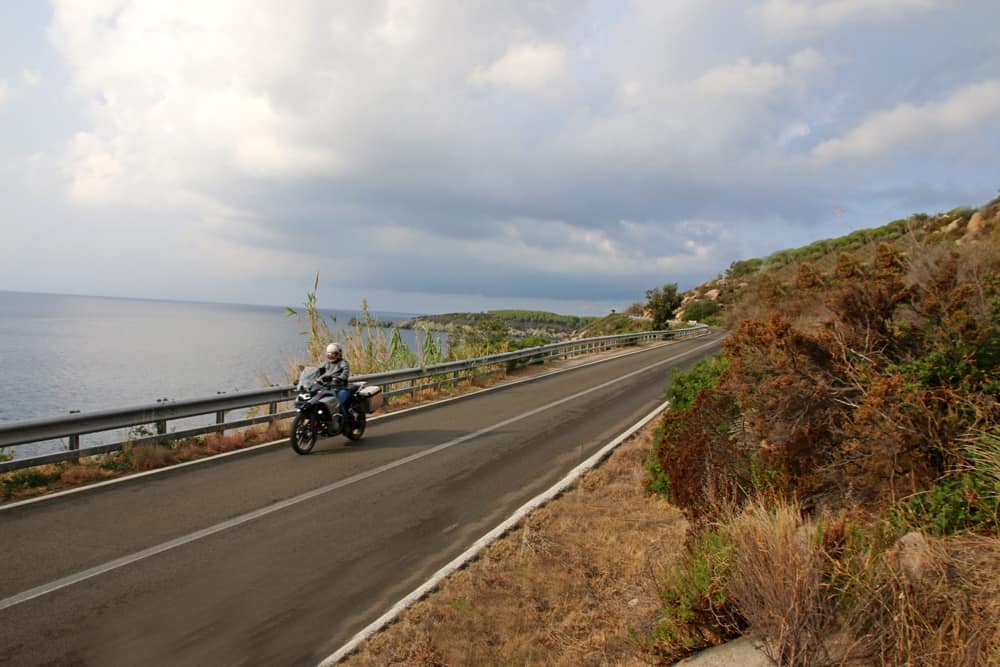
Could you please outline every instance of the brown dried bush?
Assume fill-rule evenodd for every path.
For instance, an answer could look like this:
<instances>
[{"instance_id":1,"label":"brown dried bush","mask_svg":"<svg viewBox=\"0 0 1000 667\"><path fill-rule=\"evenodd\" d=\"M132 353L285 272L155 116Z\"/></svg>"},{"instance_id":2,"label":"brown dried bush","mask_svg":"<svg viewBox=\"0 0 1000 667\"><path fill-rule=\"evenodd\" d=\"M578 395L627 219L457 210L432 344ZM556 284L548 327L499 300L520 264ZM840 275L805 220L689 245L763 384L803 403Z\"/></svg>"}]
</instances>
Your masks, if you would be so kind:
<instances>
[{"instance_id":1,"label":"brown dried bush","mask_svg":"<svg viewBox=\"0 0 1000 667\"><path fill-rule=\"evenodd\" d=\"M712 508L743 500L750 478L749 455L739 454L743 450L734 442L740 438L737 406L731 395L722 390L707 390L698 395L691 409L666 413L661 425L662 433L657 451L661 468L668 477L672 502L686 512L691 521L715 514Z\"/></svg>"},{"instance_id":2,"label":"brown dried bush","mask_svg":"<svg viewBox=\"0 0 1000 667\"><path fill-rule=\"evenodd\" d=\"M793 265L756 276L742 302L728 311L743 316L723 346L727 364L716 384L705 387L689 407L666 417L657 461L670 480L670 494L705 535L721 525L734 546L732 570L709 587L737 600L737 612L768 639L773 658L780 664L852 664L973 665L1000 664L1000 569L997 512L981 511L990 476L966 444L975 434L996 433L1000 413L1000 230L986 229L983 236L961 247L932 246L916 235L878 245L861 254L840 254L824 276L815 265ZM914 577L911 542L927 538L895 538L908 527L953 537L929 542L920 561L921 576ZM811 541L795 506L781 503L782 497L792 499L812 518L836 511L845 513L821 530L821 542ZM726 503L746 503L764 488L770 493L773 511L754 500L748 514L726 514ZM955 532L977 530L982 536Z\"/></svg>"},{"instance_id":3,"label":"brown dried bush","mask_svg":"<svg viewBox=\"0 0 1000 667\"><path fill-rule=\"evenodd\" d=\"M702 471L688 459L714 451L714 460L736 460L776 471L781 491L813 509L827 504L877 506L930 486L937 478L964 463L957 443L971 430L997 423L1000 413L996 397L1000 381L1000 257L978 254L971 259L949 250L929 249L914 264L895 244L878 244L871 263L865 266L848 256L840 257L830 277L825 299L828 318L817 326L798 323L806 311L791 298L761 317L743 320L723 347L730 364L714 392L731 397L739 411L720 416L716 400L690 407L694 414L669 418L688 427L675 429L678 436L693 438L691 444L667 444L660 467L669 471L675 463L684 471L679 488L672 488L675 499L700 498L695 486L712 475L716 486L725 488L727 472L744 472L733 464L713 474ZM814 301L825 292L813 266L802 265L798 281ZM742 420L743 439L720 437L719 429ZM772 305L774 294L764 288L759 301ZM739 476L728 479L729 486L746 484ZM759 443L760 451L749 452L750 442Z\"/></svg>"},{"instance_id":4,"label":"brown dried bush","mask_svg":"<svg viewBox=\"0 0 1000 667\"><path fill-rule=\"evenodd\" d=\"M968 534L943 539L924 538L920 533L910 533L883 553L869 553L854 575L854 606L846 610L845 621L855 640L854 652L876 664L922 667L996 665L1000 656L1000 539Z\"/></svg>"},{"instance_id":5,"label":"brown dried bush","mask_svg":"<svg viewBox=\"0 0 1000 667\"><path fill-rule=\"evenodd\" d=\"M808 666L829 662L825 642L837 623L835 598L824 583L828 560L814 530L803 521L800 508L794 504L779 502L771 508L761 501L753 501L726 523L726 530L732 543L734 565L729 590L740 612L748 621L753 631L766 637L765 652L777 665Z\"/></svg>"}]
</instances>

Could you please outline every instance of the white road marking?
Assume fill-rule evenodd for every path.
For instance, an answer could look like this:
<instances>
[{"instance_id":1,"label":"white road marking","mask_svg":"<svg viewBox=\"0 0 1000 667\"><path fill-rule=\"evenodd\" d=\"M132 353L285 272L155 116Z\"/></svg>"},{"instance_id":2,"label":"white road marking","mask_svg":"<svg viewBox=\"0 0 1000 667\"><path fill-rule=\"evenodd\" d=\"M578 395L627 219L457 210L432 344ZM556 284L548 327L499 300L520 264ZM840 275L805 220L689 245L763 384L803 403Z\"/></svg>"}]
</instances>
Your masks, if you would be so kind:
<instances>
[{"instance_id":1,"label":"white road marking","mask_svg":"<svg viewBox=\"0 0 1000 667\"><path fill-rule=\"evenodd\" d=\"M78 487L23 500L0 505L0 512L28 505L38 504L69 495L88 492L98 488L129 482L145 477L158 475L189 467L217 461L223 458L242 455L260 449L284 446L288 443L287 437L279 440L260 444L173 465L93 483ZM521 384L595 365L676 344L685 339L671 339L671 340L641 349L620 353L616 353L573 366L551 370L540 374L464 393L463 394L370 417L368 423L394 418L411 412L440 406L449 403L467 399L482 394L497 391Z\"/></svg>"},{"instance_id":2,"label":"white road marking","mask_svg":"<svg viewBox=\"0 0 1000 667\"><path fill-rule=\"evenodd\" d=\"M403 458L285 500L177 538L27 590L0 601L0 611L120 568L244 524L389 471L500 429L637 375L715 345L718 341L714 340L621 376L476 431Z\"/></svg>"},{"instance_id":3,"label":"white road marking","mask_svg":"<svg viewBox=\"0 0 1000 667\"><path fill-rule=\"evenodd\" d=\"M331 667L358 649L361 643L393 621L401 612L436 588L443 580L475 558L480 552L519 523L532 512L547 503L570 487L583 474L594 467L618 446L660 414L669 406L665 401L637 423L578 466L548 490L530 500L505 521L478 540L468 549L442 568L424 583L398 602L384 614L359 632L338 650L320 662L318 667Z\"/></svg>"}]
</instances>

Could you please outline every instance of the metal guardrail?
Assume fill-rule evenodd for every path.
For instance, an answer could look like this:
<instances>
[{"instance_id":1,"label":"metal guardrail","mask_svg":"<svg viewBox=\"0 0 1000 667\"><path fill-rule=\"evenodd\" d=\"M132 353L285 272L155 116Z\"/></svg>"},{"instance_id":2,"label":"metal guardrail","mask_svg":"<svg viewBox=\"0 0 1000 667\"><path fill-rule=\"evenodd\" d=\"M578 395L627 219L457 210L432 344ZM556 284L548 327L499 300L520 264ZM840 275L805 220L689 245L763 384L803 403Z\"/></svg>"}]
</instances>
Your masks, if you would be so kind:
<instances>
[{"instance_id":1,"label":"metal guardrail","mask_svg":"<svg viewBox=\"0 0 1000 667\"><path fill-rule=\"evenodd\" d=\"M205 399L165 400L153 404L55 417L0 423L0 449L64 438L68 439L68 450L0 462L0 472L117 451L127 444L136 445L187 438L292 417L296 411L289 409L279 410L280 405L294 399L294 385L238 392ZM362 381L382 386L386 400L402 394L415 395L418 391L447 384L456 384L472 371L486 367L539 363L558 357L565 358L637 344L642 341L703 335L709 331L704 324L687 329L667 330L616 335L562 342L477 358L439 364L423 368L413 368L351 377L353 381ZM80 435L139 427L154 425L156 433L109 444L80 448ZM215 414L215 424L167 433L167 421ZM227 411L267 406L267 414L226 422L225 417Z\"/></svg>"}]
</instances>

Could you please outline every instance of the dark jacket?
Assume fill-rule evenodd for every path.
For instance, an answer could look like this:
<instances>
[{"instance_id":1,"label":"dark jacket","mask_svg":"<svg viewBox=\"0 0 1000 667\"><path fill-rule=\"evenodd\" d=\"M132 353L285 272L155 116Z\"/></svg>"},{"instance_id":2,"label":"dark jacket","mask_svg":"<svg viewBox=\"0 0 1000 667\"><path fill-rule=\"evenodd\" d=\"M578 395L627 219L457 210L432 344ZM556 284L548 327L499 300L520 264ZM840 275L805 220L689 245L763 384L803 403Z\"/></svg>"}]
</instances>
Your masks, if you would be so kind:
<instances>
[{"instance_id":1,"label":"dark jacket","mask_svg":"<svg viewBox=\"0 0 1000 667\"><path fill-rule=\"evenodd\" d=\"M335 388L342 388L347 386L349 378L349 366L347 361L342 357L336 361L327 360L324 365L320 367L320 371L319 381Z\"/></svg>"}]
</instances>

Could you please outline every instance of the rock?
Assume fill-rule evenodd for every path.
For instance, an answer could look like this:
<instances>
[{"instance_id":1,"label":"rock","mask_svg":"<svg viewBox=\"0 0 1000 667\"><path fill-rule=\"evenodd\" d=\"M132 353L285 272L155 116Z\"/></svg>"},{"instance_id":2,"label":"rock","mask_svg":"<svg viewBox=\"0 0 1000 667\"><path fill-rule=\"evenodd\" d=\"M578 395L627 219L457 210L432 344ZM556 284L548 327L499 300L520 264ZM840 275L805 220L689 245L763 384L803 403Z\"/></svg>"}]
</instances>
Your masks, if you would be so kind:
<instances>
[{"instance_id":1,"label":"rock","mask_svg":"<svg viewBox=\"0 0 1000 667\"><path fill-rule=\"evenodd\" d=\"M925 536L919 532L913 531L903 536L897 541L896 548L897 561L902 573L910 583L918 583L926 577L930 558L930 546Z\"/></svg>"},{"instance_id":2,"label":"rock","mask_svg":"<svg viewBox=\"0 0 1000 667\"><path fill-rule=\"evenodd\" d=\"M996 218L988 218L983 215L982 211L977 211L970 219L964 235L956 242L960 245L974 240L988 227L996 221Z\"/></svg>"},{"instance_id":3,"label":"rock","mask_svg":"<svg viewBox=\"0 0 1000 667\"><path fill-rule=\"evenodd\" d=\"M986 227L986 221L981 211L978 211L973 214L969 221L967 228L966 235L972 235L976 234Z\"/></svg>"},{"instance_id":4,"label":"rock","mask_svg":"<svg viewBox=\"0 0 1000 667\"><path fill-rule=\"evenodd\" d=\"M708 291L704 294L704 298L713 301L717 301L720 295L720 289L713 289Z\"/></svg>"},{"instance_id":5,"label":"rock","mask_svg":"<svg viewBox=\"0 0 1000 667\"><path fill-rule=\"evenodd\" d=\"M686 667L771 667L772 663L765 653L762 646L749 636L745 636L730 642L702 651L677 663Z\"/></svg>"}]
</instances>

